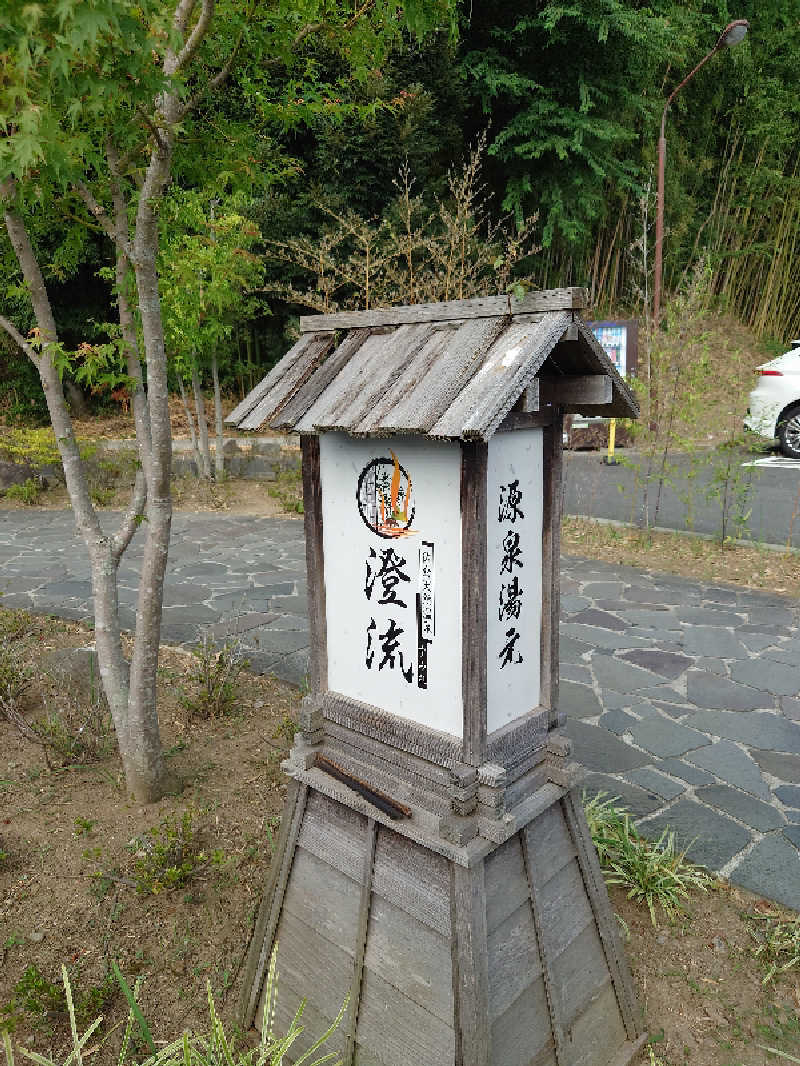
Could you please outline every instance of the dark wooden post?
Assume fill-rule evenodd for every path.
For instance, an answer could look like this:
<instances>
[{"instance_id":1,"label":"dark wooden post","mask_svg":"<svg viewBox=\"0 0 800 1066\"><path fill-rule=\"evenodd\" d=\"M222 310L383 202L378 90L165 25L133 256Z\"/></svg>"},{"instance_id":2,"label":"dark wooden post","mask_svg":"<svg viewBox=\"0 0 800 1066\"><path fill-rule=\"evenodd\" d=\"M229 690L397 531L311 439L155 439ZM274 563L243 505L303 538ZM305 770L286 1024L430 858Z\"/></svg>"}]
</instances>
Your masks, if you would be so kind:
<instances>
[{"instance_id":1,"label":"dark wooden post","mask_svg":"<svg viewBox=\"0 0 800 1066\"><path fill-rule=\"evenodd\" d=\"M463 730L463 762L476 768L486 761L487 729L487 505L487 477L488 445L482 442L462 443L461 464L462 589L462 681L464 725Z\"/></svg>"}]
</instances>

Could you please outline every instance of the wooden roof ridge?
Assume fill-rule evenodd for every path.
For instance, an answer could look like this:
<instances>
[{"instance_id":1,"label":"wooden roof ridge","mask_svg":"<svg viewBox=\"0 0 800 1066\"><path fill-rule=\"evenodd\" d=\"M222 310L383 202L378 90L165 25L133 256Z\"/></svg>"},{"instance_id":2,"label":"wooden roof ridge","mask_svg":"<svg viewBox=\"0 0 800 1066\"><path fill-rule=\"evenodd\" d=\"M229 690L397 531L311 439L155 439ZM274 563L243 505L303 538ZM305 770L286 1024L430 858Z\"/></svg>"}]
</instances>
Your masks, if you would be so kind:
<instances>
[{"instance_id":1,"label":"wooden roof ridge","mask_svg":"<svg viewBox=\"0 0 800 1066\"><path fill-rule=\"evenodd\" d=\"M428 322L443 322L456 319L496 317L511 315L586 309L589 303L588 290L582 286L528 292L520 300L507 294L494 296L425 304L402 305L358 311L343 311L304 316L300 318L300 333Z\"/></svg>"},{"instance_id":2,"label":"wooden roof ridge","mask_svg":"<svg viewBox=\"0 0 800 1066\"><path fill-rule=\"evenodd\" d=\"M616 417L638 417L636 396L574 306L552 306L584 302L585 289L564 289L528 294L522 302L500 297L373 311L314 316L304 321L314 324L226 419L227 424L254 431L262 426L308 434L343 432L357 437L408 434L444 439L488 439L500 428L513 428L507 421L521 398L526 413L546 412L549 408Z\"/></svg>"}]
</instances>

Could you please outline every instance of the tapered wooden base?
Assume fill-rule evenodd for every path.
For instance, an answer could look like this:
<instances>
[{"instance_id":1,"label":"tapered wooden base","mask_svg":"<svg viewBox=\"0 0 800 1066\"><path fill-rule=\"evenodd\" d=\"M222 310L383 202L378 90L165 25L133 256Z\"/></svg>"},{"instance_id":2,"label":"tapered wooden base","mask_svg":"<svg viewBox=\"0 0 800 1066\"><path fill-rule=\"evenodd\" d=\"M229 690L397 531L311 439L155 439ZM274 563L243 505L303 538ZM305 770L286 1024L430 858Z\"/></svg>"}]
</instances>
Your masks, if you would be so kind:
<instances>
[{"instance_id":1,"label":"tapered wooden base","mask_svg":"<svg viewBox=\"0 0 800 1066\"><path fill-rule=\"evenodd\" d=\"M348 1012L329 1046L353 1066L623 1066L642 1044L638 1009L616 925L583 812L575 791L551 785L533 817L499 845L478 837L463 847L423 840L407 823L392 823L347 789L329 787L328 779L313 771L291 782L278 845L250 952L241 1011L244 1026L260 1025L265 978L272 946L278 944L277 1032L286 1030L301 999L308 999L303 1018L306 1029L291 1051L296 1059L323 1033L349 995Z\"/></svg>"}]
</instances>

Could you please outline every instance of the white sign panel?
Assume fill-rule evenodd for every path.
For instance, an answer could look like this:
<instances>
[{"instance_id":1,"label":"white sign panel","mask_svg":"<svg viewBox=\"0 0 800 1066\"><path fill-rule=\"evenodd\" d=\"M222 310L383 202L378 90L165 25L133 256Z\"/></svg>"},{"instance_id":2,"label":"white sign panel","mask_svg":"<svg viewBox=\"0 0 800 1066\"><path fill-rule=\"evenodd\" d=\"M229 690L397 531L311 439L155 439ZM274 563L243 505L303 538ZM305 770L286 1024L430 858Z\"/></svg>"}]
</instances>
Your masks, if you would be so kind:
<instances>
[{"instance_id":1,"label":"white sign panel","mask_svg":"<svg viewBox=\"0 0 800 1066\"><path fill-rule=\"evenodd\" d=\"M490 733L534 709L539 704L541 647L543 457L541 429L496 434L489 442L487 493L487 729Z\"/></svg>"},{"instance_id":2,"label":"white sign panel","mask_svg":"<svg viewBox=\"0 0 800 1066\"><path fill-rule=\"evenodd\" d=\"M352 439L344 434L328 433L320 436L320 456L327 623L328 683L331 690L381 708L414 722L462 737L460 448L457 444L433 442L407 437L373 440Z\"/></svg>"}]
</instances>

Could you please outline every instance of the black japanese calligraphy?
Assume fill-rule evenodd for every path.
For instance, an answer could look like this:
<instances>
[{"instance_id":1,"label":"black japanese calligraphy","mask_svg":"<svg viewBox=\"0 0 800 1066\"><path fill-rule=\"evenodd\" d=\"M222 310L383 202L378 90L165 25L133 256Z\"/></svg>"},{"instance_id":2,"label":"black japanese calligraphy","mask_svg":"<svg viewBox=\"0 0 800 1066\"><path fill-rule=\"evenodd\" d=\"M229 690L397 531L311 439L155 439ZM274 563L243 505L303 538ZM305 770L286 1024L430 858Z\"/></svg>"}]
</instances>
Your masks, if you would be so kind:
<instances>
[{"instance_id":1,"label":"black japanese calligraphy","mask_svg":"<svg viewBox=\"0 0 800 1066\"><path fill-rule=\"evenodd\" d=\"M522 610L524 588L520 585L519 574L515 571L524 569L523 555L519 532L511 527L504 531L499 575L501 579L498 602L498 620L502 622L519 621ZM500 487L498 513L498 524L508 523L512 526L525 517L521 506L523 494L519 487L519 480L515 479ZM523 656L515 649L521 635L513 626L505 632L506 642L498 654L501 669L508 665L523 662Z\"/></svg>"},{"instance_id":2,"label":"black japanese calligraphy","mask_svg":"<svg viewBox=\"0 0 800 1066\"><path fill-rule=\"evenodd\" d=\"M501 584L499 598L498 620L502 622L513 618L518 620L521 612L523 589L520 585L518 576L514 575L510 582Z\"/></svg>"},{"instance_id":3,"label":"black japanese calligraphy","mask_svg":"<svg viewBox=\"0 0 800 1066\"><path fill-rule=\"evenodd\" d=\"M500 670L510 663L523 663L523 656L515 650L516 643L520 638L520 633L513 627L506 631L507 642L501 650L498 656L500 660Z\"/></svg>"},{"instance_id":4,"label":"black japanese calligraphy","mask_svg":"<svg viewBox=\"0 0 800 1066\"><path fill-rule=\"evenodd\" d=\"M392 604L403 608L407 606L406 602L399 598L396 591L398 585L402 582L410 583L410 578L404 569L407 565L407 560L399 555L392 547L376 552L374 548L370 547L366 567L365 594L367 599L371 600L376 581L380 581L380 590L382 594L376 601L384 605Z\"/></svg>"},{"instance_id":5,"label":"black japanese calligraphy","mask_svg":"<svg viewBox=\"0 0 800 1066\"><path fill-rule=\"evenodd\" d=\"M394 619L389 619L386 631L378 635L381 642L382 659L377 666L380 671L386 666L393 670L397 664L406 682L411 683L413 679L413 664L405 668L403 652L400 648L400 643L398 639L405 631L398 626Z\"/></svg>"},{"instance_id":6,"label":"black japanese calligraphy","mask_svg":"<svg viewBox=\"0 0 800 1066\"><path fill-rule=\"evenodd\" d=\"M519 480L515 479L505 486L500 486L500 499L498 515L499 523L508 521L514 524L518 518L524 519L524 513L519 506L522 500L522 493L519 489Z\"/></svg>"},{"instance_id":7,"label":"black japanese calligraphy","mask_svg":"<svg viewBox=\"0 0 800 1066\"><path fill-rule=\"evenodd\" d=\"M501 565L501 573L507 573L512 574L515 566L522 568L524 565L521 559L522 551L520 544L520 536L518 532L514 531L509 531L505 536L502 543L504 553Z\"/></svg>"}]
</instances>

